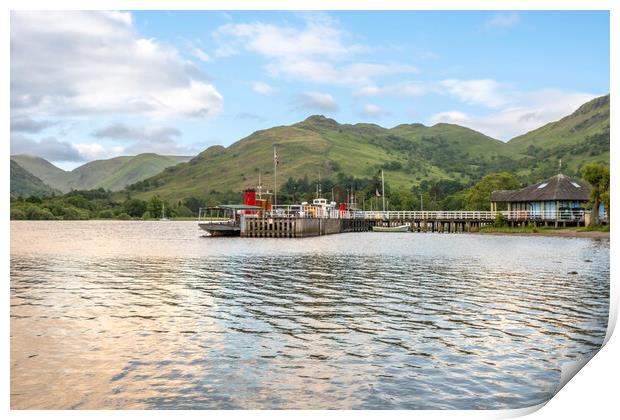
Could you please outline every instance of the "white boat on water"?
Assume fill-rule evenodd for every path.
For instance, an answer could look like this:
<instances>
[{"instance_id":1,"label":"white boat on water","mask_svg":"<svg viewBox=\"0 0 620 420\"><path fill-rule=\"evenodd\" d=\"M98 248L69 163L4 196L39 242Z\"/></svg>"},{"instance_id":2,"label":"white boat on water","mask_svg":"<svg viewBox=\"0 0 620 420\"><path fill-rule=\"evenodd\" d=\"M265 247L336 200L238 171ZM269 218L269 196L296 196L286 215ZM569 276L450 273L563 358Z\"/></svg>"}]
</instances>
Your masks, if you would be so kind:
<instances>
[{"instance_id":1,"label":"white boat on water","mask_svg":"<svg viewBox=\"0 0 620 420\"><path fill-rule=\"evenodd\" d=\"M373 226L373 232L408 232L409 230L409 226L407 225L401 225L399 226L384 227L382 226Z\"/></svg>"}]
</instances>

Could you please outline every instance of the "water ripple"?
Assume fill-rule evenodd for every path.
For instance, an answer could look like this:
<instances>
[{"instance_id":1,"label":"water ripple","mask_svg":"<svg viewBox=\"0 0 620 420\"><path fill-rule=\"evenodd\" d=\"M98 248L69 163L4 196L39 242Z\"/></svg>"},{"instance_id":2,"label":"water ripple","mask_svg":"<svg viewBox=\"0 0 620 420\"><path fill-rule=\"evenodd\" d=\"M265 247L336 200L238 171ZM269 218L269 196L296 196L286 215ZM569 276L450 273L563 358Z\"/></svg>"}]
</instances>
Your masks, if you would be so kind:
<instances>
[{"instance_id":1,"label":"water ripple","mask_svg":"<svg viewBox=\"0 0 620 420\"><path fill-rule=\"evenodd\" d=\"M33 233L31 224L12 225L11 286L11 408L379 408L423 409L514 408L528 406L549 399L558 383L561 363L590 354L601 345L607 325L609 294L609 243L555 238L502 238L461 235L412 234L391 236L367 234L340 235L306 240L212 241L199 237L187 224L165 223L167 242L156 241L163 234L146 225L111 222L102 229L95 223L45 225ZM52 235L57 241L47 251L26 246L28 237ZM72 238L91 237L92 241L73 240L65 246L57 240L73 228ZM124 241L143 241L131 252ZM170 243L186 244L187 248L169 250ZM107 241L114 244L114 253L103 245Z\"/></svg>"}]
</instances>

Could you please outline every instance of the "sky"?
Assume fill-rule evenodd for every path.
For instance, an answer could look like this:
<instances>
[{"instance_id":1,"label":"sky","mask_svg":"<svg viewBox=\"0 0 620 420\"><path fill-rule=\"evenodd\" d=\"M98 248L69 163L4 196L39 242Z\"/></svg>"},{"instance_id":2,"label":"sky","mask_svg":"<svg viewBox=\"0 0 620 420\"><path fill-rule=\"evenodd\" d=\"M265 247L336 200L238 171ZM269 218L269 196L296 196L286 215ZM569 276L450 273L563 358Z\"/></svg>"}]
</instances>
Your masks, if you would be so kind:
<instances>
[{"instance_id":1,"label":"sky","mask_svg":"<svg viewBox=\"0 0 620 420\"><path fill-rule=\"evenodd\" d=\"M505 141L569 114L586 101L609 92L609 11L333 11L303 12L265 11L240 12L208 11L79 11L12 11L11 16L11 154L28 154L42 157L67 170L92 160L150 152L173 155L194 155L215 144L227 146L257 130L295 123L318 113L344 123L372 122L388 128L407 122L431 125L441 122L460 124Z\"/></svg>"}]
</instances>

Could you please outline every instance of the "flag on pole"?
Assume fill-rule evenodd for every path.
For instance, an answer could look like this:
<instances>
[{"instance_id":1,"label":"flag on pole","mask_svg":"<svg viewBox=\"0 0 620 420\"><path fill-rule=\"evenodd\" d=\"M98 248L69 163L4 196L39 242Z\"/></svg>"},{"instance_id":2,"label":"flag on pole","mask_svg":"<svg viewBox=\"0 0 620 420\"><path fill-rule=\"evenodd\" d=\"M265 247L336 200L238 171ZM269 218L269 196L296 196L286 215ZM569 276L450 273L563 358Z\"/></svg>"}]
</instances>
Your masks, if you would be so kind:
<instances>
[{"instance_id":1,"label":"flag on pole","mask_svg":"<svg viewBox=\"0 0 620 420\"><path fill-rule=\"evenodd\" d=\"M274 155L273 157L274 161L274 165L278 165L279 161L276 147L274 145Z\"/></svg>"},{"instance_id":2,"label":"flag on pole","mask_svg":"<svg viewBox=\"0 0 620 420\"><path fill-rule=\"evenodd\" d=\"M381 194L378 190L377 188L376 190L376 197L381 197Z\"/></svg>"}]
</instances>

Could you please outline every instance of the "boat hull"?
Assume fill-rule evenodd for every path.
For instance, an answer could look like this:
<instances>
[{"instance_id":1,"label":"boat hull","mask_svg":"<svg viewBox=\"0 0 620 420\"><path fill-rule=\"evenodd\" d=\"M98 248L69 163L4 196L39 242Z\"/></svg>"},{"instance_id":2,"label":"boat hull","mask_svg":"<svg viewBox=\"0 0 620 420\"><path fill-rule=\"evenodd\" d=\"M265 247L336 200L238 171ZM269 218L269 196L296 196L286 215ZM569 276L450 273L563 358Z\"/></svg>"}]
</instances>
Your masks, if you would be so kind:
<instances>
[{"instance_id":1,"label":"boat hull","mask_svg":"<svg viewBox=\"0 0 620 420\"><path fill-rule=\"evenodd\" d=\"M400 225L402 226L385 227L379 226L373 226L373 232L408 232L409 230L409 226L405 225Z\"/></svg>"},{"instance_id":2,"label":"boat hull","mask_svg":"<svg viewBox=\"0 0 620 420\"><path fill-rule=\"evenodd\" d=\"M210 236L240 236L240 227L235 225L226 224L210 223L199 223L199 227L210 234Z\"/></svg>"}]
</instances>

